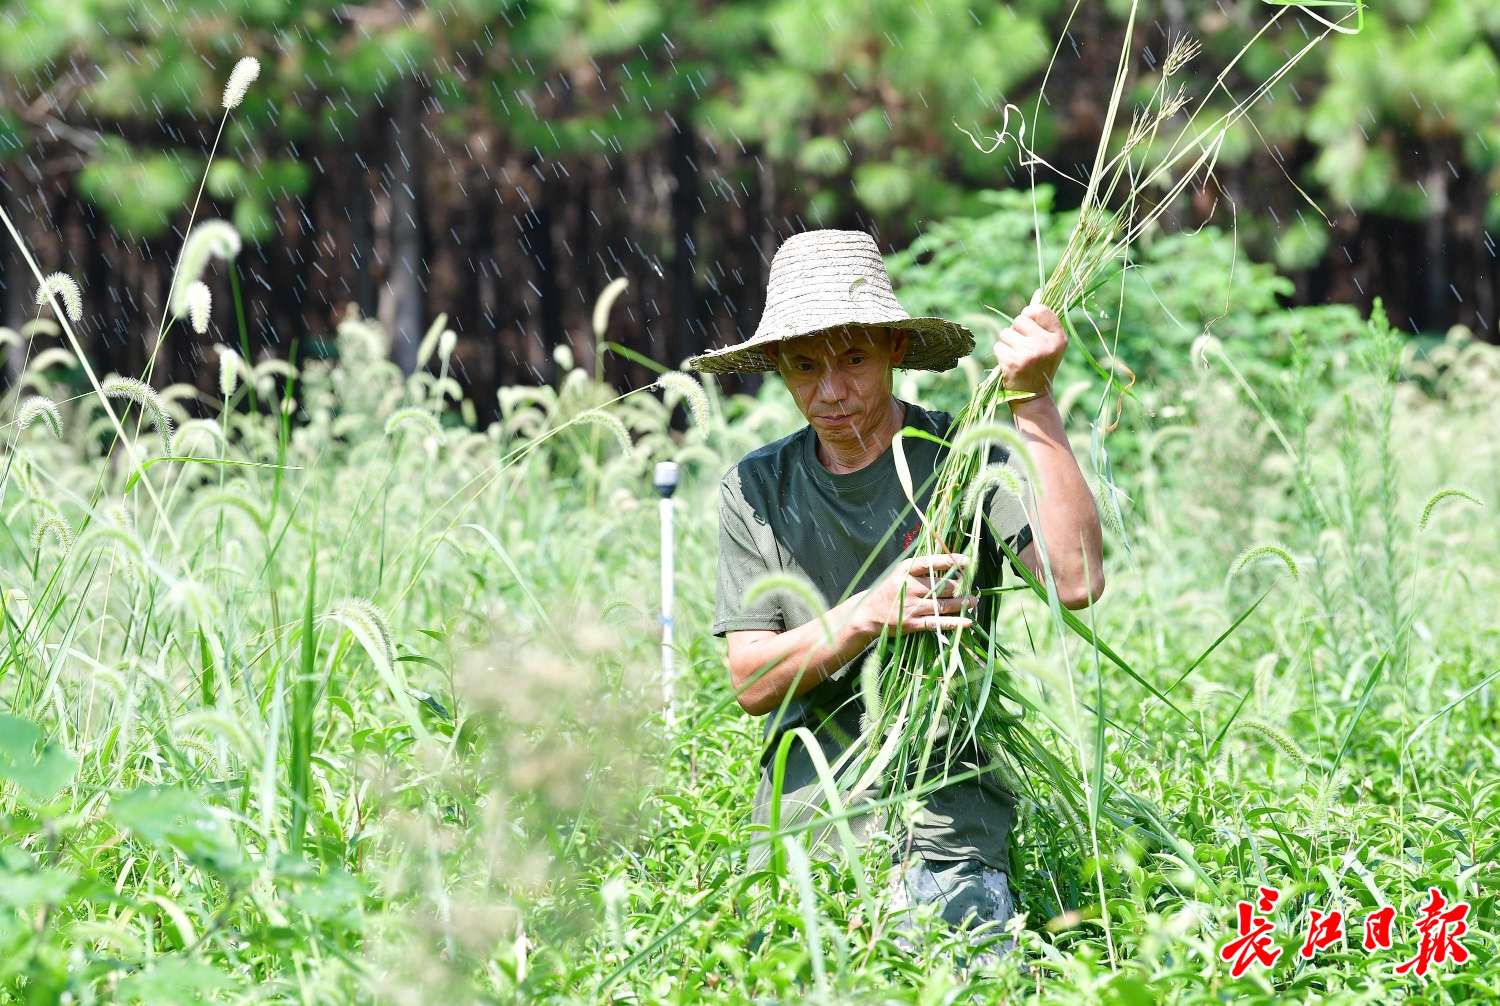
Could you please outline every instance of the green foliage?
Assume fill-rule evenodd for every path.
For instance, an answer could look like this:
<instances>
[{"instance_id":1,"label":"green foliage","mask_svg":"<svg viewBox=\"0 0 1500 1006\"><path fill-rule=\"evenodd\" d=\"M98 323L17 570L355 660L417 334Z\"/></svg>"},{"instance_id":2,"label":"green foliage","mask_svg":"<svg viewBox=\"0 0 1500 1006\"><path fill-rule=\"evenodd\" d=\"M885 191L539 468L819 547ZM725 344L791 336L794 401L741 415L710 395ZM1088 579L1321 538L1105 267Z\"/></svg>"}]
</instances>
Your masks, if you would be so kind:
<instances>
[{"instance_id":1,"label":"green foliage","mask_svg":"<svg viewBox=\"0 0 1500 1006\"><path fill-rule=\"evenodd\" d=\"M231 875L243 867L243 862L233 835L225 821L216 815L202 798L184 786L164 785L139 788L114 798L110 806L110 817L142 841L179 854L191 862L219 874Z\"/></svg>"},{"instance_id":2,"label":"green foliage","mask_svg":"<svg viewBox=\"0 0 1500 1006\"><path fill-rule=\"evenodd\" d=\"M1411 144L1448 137L1465 139L1465 155L1479 171L1496 156L1477 141L1494 132L1493 108L1500 99L1500 63L1485 36L1494 17L1467 0L1437 0L1417 10L1371 8L1360 36L1335 38L1327 50L1327 81L1308 115L1304 134L1321 148L1311 174L1340 205L1404 217L1421 217L1430 212L1424 198L1401 181L1400 153Z\"/></svg>"},{"instance_id":3,"label":"green foliage","mask_svg":"<svg viewBox=\"0 0 1500 1006\"><path fill-rule=\"evenodd\" d=\"M169 213L191 199L195 184L202 171L202 161L173 153L138 153L124 140L106 137L100 143L92 158L79 174L77 181L80 193L103 208L110 223L128 237L159 237L167 230Z\"/></svg>"},{"instance_id":4,"label":"green foliage","mask_svg":"<svg viewBox=\"0 0 1500 1006\"><path fill-rule=\"evenodd\" d=\"M1220 339L1253 371L1271 370L1288 364L1296 338L1311 333L1319 353L1330 352L1358 330L1358 314L1344 304L1282 309L1280 302L1294 287L1272 264L1252 261L1229 233L1207 226L1192 232L1148 235L1140 243L1122 281L1118 272L1068 319L1072 334L1101 357L1117 357L1143 382L1180 372L1195 340L1206 331ZM976 332L976 360L993 366L993 335L1027 304L1043 275L1053 270L1077 213L1052 211L1055 195L1051 186L1038 185L1033 196L1017 189L980 193L985 213L935 222L906 248L886 258L901 304L913 315L939 315L969 322ZM918 385L951 411L966 395L961 374L918 377ZM1056 382L1059 388L1093 377L1081 355L1070 354Z\"/></svg>"},{"instance_id":5,"label":"green foliage","mask_svg":"<svg viewBox=\"0 0 1500 1006\"><path fill-rule=\"evenodd\" d=\"M447 371L402 376L380 326L353 316L338 325L336 354L289 369L229 362L212 457L140 456L153 438L113 444L97 396L66 385L57 347L35 354L0 408L61 435L6 437L0 450L0 843L0 999L21 1002L353 1002L423 1000L460 1002L1185 1001L1316 996L1333 1001L1493 999L1500 783L1493 779L1497 637L1491 628L1499 560L1481 508L1500 494L1500 447L1471 433L1500 423L1500 354L1460 330L1411 351L1378 307L1367 321L1343 306L1281 311L1286 281L1209 228L1147 239L1115 291L1103 287L1068 317L1075 339L1131 369L1134 395L1115 426L1069 420L1087 476L1114 488L1105 603L1060 619L1040 596L1017 590L987 639L1016 670L964 691L993 750L1030 741L1012 869L1025 917L1013 926L1018 952L971 968L966 935L925 917L899 942L892 931L890 863L811 845L809 829L778 834L777 866L753 869L748 808L760 775L760 724L738 713L712 622L716 481L736 458L803 425L774 377L756 400L673 378L622 396L559 354L559 385L501 389L501 421L480 430ZM1042 187L1037 220L1027 196L998 191L891 260L909 310L969 317L995 306L981 338L1026 302L1072 223ZM1421 984L1354 948L1292 961L1306 908L1342 905L1352 923L1383 902L1409 921L1428 884L1470 902L1469 961ZM659 716L654 462L679 458L676 726ZM529 17L515 44L547 60L579 24L602 53L662 24L646 7L558 3ZM848 6L818 16L788 5L772 20L788 59L816 81L838 67L801 30L868 42L840 73L873 82L882 45ZM1283 889L1281 966L1233 981L1215 955L1233 926L1232 903L1263 882ZM858 149L841 171L897 165L908 210L951 199L929 162ZM30 4L13 36L56 49L93 28L76 9ZM191 429L177 394L106 380L162 432ZM982 364L970 359L956 373L921 378L923 405L963 403ZM324 40L324 9L246 0L230 10L253 26L299 15ZM717 28L688 22L677 39L759 39L758 19L730 8ZM1070 359L1063 399L1098 401L1104 377ZM437 4L440 24L498 16L483 0ZM1053 9L1036 0L974 19L979 31ZM1100 844L1059 854L1056 836L1087 823ZM859 681L878 715L891 710L874 662ZM850 119L862 142L885 142L868 110ZM933 21L956 35L958 9L942 5ZM669 425L679 400L692 416L685 433ZM108 32L123 6L90 10ZM1055 764L1071 746L1084 771Z\"/></svg>"},{"instance_id":6,"label":"green foliage","mask_svg":"<svg viewBox=\"0 0 1500 1006\"><path fill-rule=\"evenodd\" d=\"M1047 0L979 8L960 0L930 2L717 4L711 14L679 0L514 4L506 0L465 0L429 6L429 16L413 19L333 16L324 5L285 0L182 4L172 17L143 15L139 4L92 1L76 4L23 3L0 39L0 70L45 78L74 56L99 65L84 96L96 115L117 123L154 122L159 115L214 115L225 73L242 53L277 51L225 141L252 171L224 162L209 187L250 241L272 237L275 200L304 191L305 179L270 178L287 165L267 144L310 136L342 144L414 73L426 73L444 134L467 137L476 112L500 127L500 141L516 149L581 158L657 145L675 120L693 122L714 144L756 144L774 167L791 172L811 218L838 223L856 206L915 232L939 217L983 211L973 193L1020 181L1012 147L983 154L958 127L986 136L1000 127L1005 102L1031 115L1028 138L1042 157L1054 159L1070 137L1064 110L1036 96L1055 46L1063 59L1048 81L1054 95L1064 72L1079 72L1063 30L1074 4ZM1500 65L1490 44L1496 16L1477 0L1435 0L1368 10L1360 35L1334 35L1292 73L1295 97L1282 85L1263 101L1254 132L1244 122L1231 128L1219 155L1225 168L1305 144L1312 155L1299 181L1330 214L1344 208L1416 219L1433 209L1418 184L1426 167L1404 153L1418 144L1449 143L1462 151L1455 168L1487 174L1500 158L1500 131L1491 114L1500 94ZM122 148L107 134L89 154L79 183L127 235L161 235L183 184L170 151ZM1207 58L1217 67L1238 52L1276 8L1256 3L1234 12L1188 11L1186 30L1206 43ZM1240 96L1264 82L1316 22L1289 9L1264 45L1253 46L1225 84ZM1248 225L1252 252L1290 269L1306 269L1328 251L1327 238L1308 217L1287 240ZM38 124L0 113L0 157L32 142ZM1129 13L1128 2L1101 5L1096 35L1107 37ZM1189 84L1212 114L1224 94L1206 92L1207 74ZM237 36L221 31L224 16L244 23Z\"/></svg>"},{"instance_id":7,"label":"green foliage","mask_svg":"<svg viewBox=\"0 0 1500 1006\"><path fill-rule=\"evenodd\" d=\"M0 714L0 778L12 782L34 800L48 800L72 778L76 765L76 760L54 742L47 740L35 724L8 714Z\"/></svg>"},{"instance_id":8,"label":"green foliage","mask_svg":"<svg viewBox=\"0 0 1500 1006\"><path fill-rule=\"evenodd\" d=\"M117 993L123 1003L186 1003L211 1001L211 993L221 993L229 983L225 974L202 962L188 959L168 958L127 976L120 984Z\"/></svg>"},{"instance_id":9,"label":"green foliage","mask_svg":"<svg viewBox=\"0 0 1500 1006\"><path fill-rule=\"evenodd\" d=\"M962 937L929 919L901 947L891 937L886 863L808 847L806 831L782 837L784 873L747 870L759 726L735 705L711 620L717 481L733 459L801 425L773 380L759 401L663 379L664 392L696 412L680 446L667 433L667 403L646 389L607 406L627 434L568 421L617 397L574 367L558 388L506 388L500 424L478 431L384 360L385 334L367 321L345 321L338 358L308 362L299 374L299 413L283 448L274 411L226 410L227 459L267 466L225 469L173 462L104 477L108 498L130 497L152 576L192 574L212 591L203 615L168 612L102 548L30 550L31 525L56 517L33 479L4 481L0 503L19 520L16 543L0 534L5 593L0 682L17 713L0 720L0 989L155 1002L252 999L273 986L316 1001L387 1001L392 974L456 1001L802 999L824 983L830 999L916 1002L1033 996L1035 969L1049 969L1049 997L1068 1002L1100 987L1189 1001L1231 925L1231 903L1264 881L1321 905L1342 897L1355 918L1387 900L1407 919L1428 882L1474 902L1468 946L1483 961L1495 924L1482 836L1500 824L1500 787L1486 781L1495 639L1483 629L1493 590L1482 550L1462 590L1449 564L1419 558L1478 547L1483 510L1431 501L1496 496L1494 449L1465 431L1495 419L1495 350L1458 339L1427 351L1419 389L1381 418L1397 368L1389 326L1362 323L1333 353L1308 356L1319 329L1266 308L1259 326L1291 333L1288 363L1249 367L1250 338L1230 339L1206 370L1163 354L1142 401L1176 403L1192 437L1138 429L1113 459L1126 495L1109 542L1110 593L1063 635L1038 599L1012 593L998 643L1024 660L1002 690L1019 698L1017 724L1099 754L1099 779L1149 800L1184 846L1163 846L1149 812L1099 817L1104 855L1058 858L1054 838L1068 823L1023 800L1014 873L1026 921L1017 958L965 974ZM678 496L680 725L670 738L656 715L654 607L657 562L651 465L696 449ZM76 527L89 516L77 503L103 466L82 440L93 405L57 395L64 437L21 438L8 466L78 488L55 506ZM1329 952L1302 968L1271 971L1270 988L1290 996L1308 983L1386 997L1405 989L1367 958ZM1096 741L1088 711L1049 726L1037 714L1079 673L1110 715ZM1398 627L1420 598L1423 626L1403 660L1369 658L1388 649L1385 582L1394 584ZM940 240L926 251L976 289L987 274ZM1100 882L1124 981L1112 975L1096 918ZM92 661L50 670L44 655L82 636ZM1381 452L1420 434L1428 445L1387 476ZM953 227L1018 228L1030 215L1020 206ZM224 515L229 494L250 502L269 534ZM1209 978L1231 997L1263 987L1215 969ZM1170 690L1175 714L1115 661ZM367 597L380 607L344 603L337 625L318 623L339 597ZM1248 545L1267 558L1225 575ZM1492 982L1474 962L1449 979ZM860 689L884 702L880 681L862 673ZM1134 574L1134 556L1172 557Z\"/></svg>"}]
</instances>

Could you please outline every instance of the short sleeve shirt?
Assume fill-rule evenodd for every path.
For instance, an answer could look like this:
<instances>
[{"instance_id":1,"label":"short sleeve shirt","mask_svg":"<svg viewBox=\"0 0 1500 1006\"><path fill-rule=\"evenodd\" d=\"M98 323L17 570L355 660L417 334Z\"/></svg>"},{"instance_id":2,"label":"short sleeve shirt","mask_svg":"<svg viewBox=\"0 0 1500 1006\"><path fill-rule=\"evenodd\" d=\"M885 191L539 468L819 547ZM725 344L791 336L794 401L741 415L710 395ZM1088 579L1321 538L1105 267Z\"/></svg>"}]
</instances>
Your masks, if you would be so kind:
<instances>
[{"instance_id":1,"label":"short sleeve shirt","mask_svg":"<svg viewBox=\"0 0 1500 1006\"><path fill-rule=\"evenodd\" d=\"M847 473L831 473L817 457L816 432L809 426L749 453L725 474L719 489L720 543L714 633L720 636L738 630L790 630L817 616L788 592L773 592L745 604L745 593L758 578L773 573L789 573L807 579L828 608L875 584L895 563L912 554L920 522L900 482L893 447L862 469ZM989 774L941 789L927 797L926 820L914 837L913 848L932 859L976 858L1004 870L1014 798ZM788 703L780 718L769 714L763 762L769 759L782 731L804 724L817 736L832 763L857 733L862 706L855 672L874 644L834 675ZM1025 510L1010 492L994 492L986 502L986 539L993 528L1016 553L1032 540ZM909 434L902 439L915 497L925 511L946 447ZM953 417L904 402L906 425L944 439L950 434ZM975 581L979 587L999 586L1004 554L986 541ZM982 598L977 618L987 624L1000 597L993 593ZM1003 447L993 446L989 461L1004 462L1008 457ZM787 786L789 791L798 772L789 764Z\"/></svg>"}]
</instances>

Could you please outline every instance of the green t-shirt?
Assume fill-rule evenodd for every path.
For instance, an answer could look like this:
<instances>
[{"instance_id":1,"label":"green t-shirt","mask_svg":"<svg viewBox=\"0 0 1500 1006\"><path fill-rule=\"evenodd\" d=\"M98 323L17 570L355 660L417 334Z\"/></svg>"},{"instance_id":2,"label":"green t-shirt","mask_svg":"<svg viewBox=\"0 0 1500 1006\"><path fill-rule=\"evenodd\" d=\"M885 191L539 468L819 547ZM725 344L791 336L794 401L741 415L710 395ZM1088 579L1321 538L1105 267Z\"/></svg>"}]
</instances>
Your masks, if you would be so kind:
<instances>
[{"instance_id":1,"label":"green t-shirt","mask_svg":"<svg viewBox=\"0 0 1500 1006\"><path fill-rule=\"evenodd\" d=\"M750 629L788 631L815 617L804 606L777 592L747 606L741 601L750 583L769 572L791 572L807 577L830 607L871 586L897 562L913 554L919 521L900 484L892 448L861 470L840 474L830 472L816 456L816 432L809 426L749 453L727 472L720 484L720 538L715 635ZM923 819L912 835L912 850L934 860L978 859L997 869L1008 870L1009 833L1014 822L1014 798L990 773L942 788L927 797ZM766 822L769 796L769 759L782 732L800 724L811 729L832 764L858 734L861 709L857 673L869 647L833 676L789 703L780 720L769 714L755 819ZM783 820L794 820L793 807L809 808L820 792L812 761L803 745L793 743L783 789ZM908 435L903 442L916 498L925 511L937 468L948 448ZM1024 510L1010 493L994 492L986 504L990 521L1017 553L1032 539ZM953 416L904 403L905 425L947 438ZM990 541L987 527L975 586L1000 586L1003 555ZM955 774L988 761L975 752L956 752L950 766ZM985 595L977 615L987 625L1000 595ZM1007 460L1003 447L994 446L989 457L992 462Z\"/></svg>"}]
</instances>

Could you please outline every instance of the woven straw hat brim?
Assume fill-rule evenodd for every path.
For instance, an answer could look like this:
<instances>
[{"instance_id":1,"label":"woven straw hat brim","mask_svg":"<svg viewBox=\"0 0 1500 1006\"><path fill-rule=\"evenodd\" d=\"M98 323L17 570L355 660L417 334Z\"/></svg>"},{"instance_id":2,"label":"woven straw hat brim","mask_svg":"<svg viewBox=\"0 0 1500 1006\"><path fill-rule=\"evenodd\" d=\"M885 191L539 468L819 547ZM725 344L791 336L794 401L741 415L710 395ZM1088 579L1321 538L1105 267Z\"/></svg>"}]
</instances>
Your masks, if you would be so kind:
<instances>
[{"instance_id":1,"label":"woven straw hat brim","mask_svg":"<svg viewBox=\"0 0 1500 1006\"><path fill-rule=\"evenodd\" d=\"M747 373L775 371L777 367L773 354L777 343L813 335L832 334L842 329L863 330L881 328L904 330L909 333L907 352L896 368L910 370L947 371L974 350L975 341L972 332L962 325L937 317L909 317L896 320L873 322L848 321L774 337L754 339L746 343L708 352L691 358L685 363L686 369L713 374Z\"/></svg>"},{"instance_id":2,"label":"woven straw hat brim","mask_svg":"<svg viewBox=\"0 0 1500 1006\"><path fill-rule=\"evenodd\" d=\"M967 328L938 317L910 317L894 295L891 281L875 240L870 234L858 230L820 229L795 234L781 244L769 269L766 303L755 333L746 342L695 356L685 363L688 369L717 374L776 370L773 346L779 342L846 329L895 328L911 333L906 353L899 366L904 369L941 371L949 369L974 348L974 337Z\"/></svg>"}]
</instances>

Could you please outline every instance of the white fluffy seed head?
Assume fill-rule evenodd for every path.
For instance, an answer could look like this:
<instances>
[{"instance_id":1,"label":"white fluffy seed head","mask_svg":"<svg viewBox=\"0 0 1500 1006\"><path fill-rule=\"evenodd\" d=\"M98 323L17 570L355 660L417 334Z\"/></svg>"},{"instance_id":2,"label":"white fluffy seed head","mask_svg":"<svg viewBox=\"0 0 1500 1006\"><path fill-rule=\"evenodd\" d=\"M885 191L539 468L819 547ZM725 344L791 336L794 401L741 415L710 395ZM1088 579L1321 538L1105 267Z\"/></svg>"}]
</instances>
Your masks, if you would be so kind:
<instances>
[{"instance_id":1,"label":"white fluffy seed head","mask_svg":"<svg viewBox=\"0 0 1500 1006\"><path fill-rule=\"evenodd\" d=\"M227 399L236 391L240 369L240 360L238 354L231 348L221 345L216 345L215 349L219 355L219 385L223 398Z\"/></svg>"},{"instance_id":2,"label":"white fluffy seed head","mask_svg":"<svg viewBox=\"0 0 1500 1006\"><path fill-rule=\"evenodd\" d=\"M249 87L258 77L260 70L260 62L252 57L244 57L237 62L230 75L222 96L222 104L225 110L232 110L241 103Z\"/></svg>"},{"instance_id":3,"label":"white fluffy seed head","mask_svg":"<svg viewBox=\"0 0 1500 1006\"><path fill-rule=\"evenodd\" d=\"M692 377L681 372L669 371L662 374L654 384L664 391L664 402L669 408L674 407L679 402L685 402L694 425L700 428L706 427L709 423L710 409L708 397L702 385Z\"/></svg>"},{"instance_id":4,"label":"white fluffy seed head","mask_svg":"<svg viewBox=\"0 0 1500 1006\"><path fill-rule=\"evenodd\" d=\"M208 327L212 303L211 290L200 280L195 280L189 287L187 293L187 303L190 322L194 331L200 334L206 333Z\"/></svg>"},{"instance_id":5,"label":"white fluffy seed head","mask_svg":"<svg viewBox=\"0 0 1500 1006\"><path fill-rule=\"evenodd\" d=\"M324 620L337 622L349 629L384 675L389 676L394 668L397 657L397 651L389 623L381 611L371 602L363 598L349 597L338 602L323 616Z\"/></svg>"},{"instance_id":6,"label":"white fluffy seed head","mask_svg":"<svg viewBox=\"0 0 1500 1006\"><path fill-rule=\"evenodd\" d=\"M58 323L49 318L38 317L25 321L20 328L20 336L24 339L34 338L38 336L53 337L60 335L62 330Z\"/></svg>"},{"instance_id":7,"label":"white fluffy seed head","mask_svg":"<svg viewBox=\"0 0 1500 1006\"><path fill-rule=\"evenodd\" d=\"M65 553L72 549L75 539L72 529L60 516L53 514L41 518L34 527L31 538L31 548L33 553L39 553L50 535Z\"/></svg>"},{"instance_id":8,"label":"white fluffy seed head","mask_svg":"<svg viewBox=\"0 0 1500 1006\"><path fill-rule=\"evenodd\" d=\"M608 320L613 303L624 291L628 285L628 280L623 276L615 279L604 290L596 302L592 317L592 325L596 339L602 339L607 328Z\"/></svg>"},{"instance_id":9,"label":"white fluffy seed head","mask_svg":"<svg viewBox=\"0 0 1500 1006\"><path fill-rule=\"evenodd\" d=\"M165 410L164 402L159 393L151 386L137 379L120 376L113 376L106 379L101 386L104 395L111 398L120 398L135 403L143 414L149 417L160 439L163 453L169 454L173 425L170 417Z\"/></svg>"},{"instance_id":10,"label":"white fluffy seed head","mask_svg":"<svg viewBox=\"0 0 1500 1006\"><path fill-rule=\"evenodd\" d=\"M450 329L445 329L439 338L437 351L440 359L445 362L451 357L453 351L456 346L457 337L455 332Z\"/></svg>"},{"instance_id":11,"label":"white fluffy seed head","mask_svg":"<svg viewBox=\"0 0 1500 1006\"><path fill-rule=\"evenodd\" d=\"M419 344L416 361L416 368L420 370L424 369L435 350L442 333L446 331L446 325L447 317L446 313L440 313L434 320Z\"/></svg>"},{"instance_id":12,"label":"white fluffy seed head","mask_svg":"<svg viewBox=\"0 0 1500 1006\"><path fill-rule=\"evenodd\" d=\"M398 435L403 428L410 427L426 437L433 438L442 438L442 427L431 413L418 407L407 407L396 411L389 416L384 426L385 434L389 437Z\"/></svg>"},{"instance_id":13,"label":"white fluffy seed head","mask_svg":"<svg viewBox=\"0 0 1500 1006\"><path fill-rule=\"evenodd\" d=\"M200 279L212 256L227 261L237 256L244 245L234 225L222 219L208 219L195 224L184 241L171 290L170 308L174 318L180 318L189 311L188 296L192 283Z\"/></svg>"},{"instance_id":14,"label":"white fluffy seed head","mask_svg":"<svg viewBox=\"0 0 1500 1006\"><path fill-rule=\"evenodd\" d=\"M860 684L864 707L861 716L861 725L862 731L870 729L878 725L883 717L883 706L879 683L880 660L873 651L862 663L860 673Z\"/></svg>"},{"instance_id":15,"label":"white fluffy seed head","mask_svg":"<svg viewBox=\"0 0 1500 1006\"><path fill-rule=\"evenodd\" d=\"M36 293L35 302L38 308L48 306L52 301L52 297L55 293L61 300L67 317L74 322L80 322L82 318L82 301L80 287L72 277L62 272L54 272L45 278Z\"/></svg>"},{"instance_id":16,"label":"white fluffy seed head","mask_svg":"<svg viewBox=\"0 0 1500 1006\"><path fill-rule=\"evenodd\" d=\"M61 440L63 435L63 425L60 412L55 402L43 396L30 396L20 404L17 421L18 429L23 431L38 421L47 428L55 438Z\"/></svg>"},{"instance_id":17,"label":"white fluffy seed head","mask_svg":"<svg viewBox=\"0 0 1500 1006\"><path fill-rule=\"evenodd\" d=\"M987 465L971 480L961 500L960 513L965 522L970 521L982 500L993 491L1002 491L1019 506L1024 498L1025 488L1019 472L1004 462L996 462ZM1024 509L1021 514L1024 520Z\"/></svg>"},{"instance_id":18,"label":"white fluffy seed head","mask_svg":"<svg viewBox=\"0 0 1500 1006\"><path fill-rule=\"evenodd\" d=\"M623 454L629 454L632 446L630 434L626 427L617 417L612 414L595 409L575 416L569 423L586 423L601 426L615 438Z\"/></svg>"}]
</instances>

